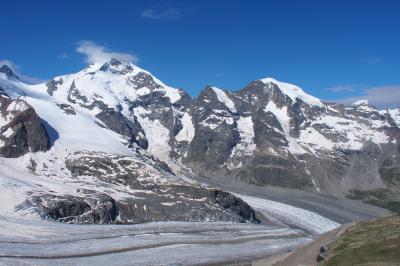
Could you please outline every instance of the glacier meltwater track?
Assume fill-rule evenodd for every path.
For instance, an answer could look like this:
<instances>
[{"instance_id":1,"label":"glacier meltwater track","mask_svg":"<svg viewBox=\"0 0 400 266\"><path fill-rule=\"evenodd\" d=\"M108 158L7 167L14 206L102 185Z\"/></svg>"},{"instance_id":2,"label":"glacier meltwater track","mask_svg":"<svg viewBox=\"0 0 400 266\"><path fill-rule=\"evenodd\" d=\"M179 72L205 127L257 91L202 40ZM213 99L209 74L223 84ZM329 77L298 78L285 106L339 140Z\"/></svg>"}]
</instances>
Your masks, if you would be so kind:
<instances>
[{"instance_id":1,"label":"glacier meltwater track","mask_svg":"<svg viewBox=\"0 0 400 266\"><path fill-rule=\"evenodd\" d=\"M105 265L199 265L240 261L249 261L268 257L293 250L307 243L319 234L333 229L340 224L334 221L342 221L347 215L335 212L335 205L319 196L319 201L326 203L319 206L320 211L315 211L306 204L303 208L278 199L291 198L298 198L295 193L286 193L276 200L266 197L274 193L264 188L268 193L264 194L257 190L246 189L242 184L242 193L232 188L234 194L255 209L263 223L193 222L156 222L126 225L95 225L69 224L40 219L39 216L26 210L17 210L20 203L24 201L29 187L47 188L68 193L68 179L62 184L46 178L20 173L14 169L0 164L0 178L2 188L0 210L0 265L97 265L101 263ZM362 207L357 205L352 207L354 214L356 209L362 213ZM361 214L357 217L348 217L347 220L355 220L365 217ZM320 208L324 206L332 212L324 213ZM371 207L364 211L372 212Z\"/></svg>"},{"instance_id":2,"label":"glacier meltwater track","mask_svg":"<svg viewBox=\"0 0 400 266\"><path fill-rule=\"evenodd\" d=\"M235 193L235 195L245 201L258 212L260 217L264 216L266 222L261 224L245 223L211 222L156 222L127 225L91 225L69 224L44 220L27 212L16 212L10 209L24 198L18 196L25 190L21 179L13 177L6 178L8 172L4 166L1 173L5 176L2 180L5 194L4 199L8 199L8 208L2 207L3 211L0 217L0 265L97 265L101 263L105 265L199 265L240 261L249 261L268 257L293 250L311 241L316 236L340 225L318 213L312 211L276 201L264 198ZM58 188L52 184L53 190ZM37 178L35 182L41 181Z\"/></svg>"},{"instance_id":3,"label":"glacier meltwater track","mask_svg":"<svg viewBox=\"0 0 400 266\"><path fill-rule=\"evenodd\" d=\"M18 172L15 168L0 164L0 184L2 188L0 210L0 265L97 265L101 263L105 265L192 265L253 260L287 252L307 243L314 237L339 225L335 222L311 211L270 200L240 194L236 195L259 212L260 216L264 216L268 222L262 224L217 222L156 222L126 225L91 225L69 224L40 219L39 216L27 210L18 210L18 206L23 203L30 187L36 187L41 190L46 187L53 191L69 192L68 179L64 179L64 184L51 179Z\"/></svg>"},{"instance_id":4,"label":"glacier meltwater track","mask_svg":"<svg viewBox=\"0 0 400 266\"><path fill-rule=\"evenodd\" d=\"M293 207L293 206L277 202L270 200L237 194L235 195L242 199L255 209L259 211L266 217L267 217L275 223L285 225L289 225L300 228L313 234L321 234L328 231L332 230L341 225L316 213L304 209Z\"/></svg>"},{"instance_id":5,"label":"glacier meltwater track","mask_svg":"<svg viewBox=\"0 0 400 266\"><path fill-rule=\"evenodd\" d=\"M138 224L134 225L73 225L37 220L27 220L18 218L0 217L0 265L97 265L101 263L109 265L188 265L203 264L241 260L250 260L288 251L311 240L309 236L302 230L281 226L271 226L250 224L166 222Z\"/></svg>"},{"instance_id":6,"label":"glacier meltwater track","mask_svg":"<svg viewBox=\"0 0 400 266\"><path fill-rule=\"evenodd\" d=\"M61 223L43 220L30 216L16 216L4 215L0 216L0 265L97 265L101 263L105 265L193 265L240 261L249 261L287 252L307 243L315 236L339 226L339 224L311 211L269 200L238 194L237 195L270 220L273 225L248 223L206 222L157 222L129 225L82 225Z\"/></svg>"}]
</instances>

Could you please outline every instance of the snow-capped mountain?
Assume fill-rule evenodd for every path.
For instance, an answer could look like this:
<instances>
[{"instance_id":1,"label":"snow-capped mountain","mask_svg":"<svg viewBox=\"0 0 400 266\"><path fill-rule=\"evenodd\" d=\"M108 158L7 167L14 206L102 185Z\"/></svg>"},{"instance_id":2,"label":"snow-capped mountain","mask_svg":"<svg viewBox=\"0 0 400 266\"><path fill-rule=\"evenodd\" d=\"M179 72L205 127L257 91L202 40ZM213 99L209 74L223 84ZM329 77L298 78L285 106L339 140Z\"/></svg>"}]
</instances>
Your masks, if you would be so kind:
<instances>
[{"instance_id":1,"label":"snow-capped mountain","mask_svg":"<svg viewBox=\"0 0 400 266\"><path fill-rule=\"evenodd\" d=\"M195 101L196 102L194 111L196 134L183 161L199 175L235 178L259 185L272 185L315 190L319 192L339 196L351 189L369 189L387 186L381 180L379 170L383 161L397 154L399 131L392 111L379 111L374 107L365 102L359 102L348 106L326 103L306 93L299 87L267 78L254 81L244 88L236 92L222 91L215 88L206 88Z\"/></svg>"},{"instance_id":2,"label":"snow-capped mountain","mask_svg":"<svg viewBox=\"0 0 400 266\"><path fill-rule=\"evenodd\" d=\"M358 102L347 106L324 102L308 94L299 87L270 78L255 80L239 91L227 91L208 85L194 100L182 90L169 87L148 72L130 63L113 59L88 67L77 73L57 77L43 84L31 85L22 82L7 65L0 68L0 155L4 157L1 162L0 173L5 176L6 185L20 188L19 192L28 195L28 200L21 203L22 194L14 195L21 211L34 209L45 216L72 222L92 221L96 222L166 220L211 220L256 221L254 211L245 203L231 194L203 186L191 180L191 176L202 176L217 179L233 179L262 186L269 185L310 190L341 197L350 190L357 189L366 190L388 186L381 176L382 167L398 167L399 147L399 109L380 111L366 102ZM12 175L11 171L39 176L44 180L41 184L28 183ZM71 202L80 206L71 213ZM57 213L55 209L63 209L66 213Z\"/></svg>"},{"instance_id":3,"label":"snow-capped mountain","mask_svg":"<svg viewBox=\"0 0 400 266\"><path fill-rule=\"evenodd\" d=\"M130 64L111 60L103 64L91 66L75 74L58 77L44 84L32 85L26 84L11 76L12 70L4 67L0 78L1 128L0 155L5 158L0 161L0 170L2 194L0 207L4 213L12 213L15 205L24 214L38 213L42 217L76 223L140 222L157 220L208 221L256 221L254 210L232 194L198 184L182 176L175 175L166 163L158 159L167 159L169 149L167 145L168 132L158 119L169 120L165 117L164 105L171 105L171 114L179 113L182 108L172 111L172 104L184 100L185 94L166 86L146 72ZM139 99L147 104L142 106L133 106ZM157 97L147 97L148 92ZM154 149L161 153L153 154Z\"/></svg>"}]
</instances>

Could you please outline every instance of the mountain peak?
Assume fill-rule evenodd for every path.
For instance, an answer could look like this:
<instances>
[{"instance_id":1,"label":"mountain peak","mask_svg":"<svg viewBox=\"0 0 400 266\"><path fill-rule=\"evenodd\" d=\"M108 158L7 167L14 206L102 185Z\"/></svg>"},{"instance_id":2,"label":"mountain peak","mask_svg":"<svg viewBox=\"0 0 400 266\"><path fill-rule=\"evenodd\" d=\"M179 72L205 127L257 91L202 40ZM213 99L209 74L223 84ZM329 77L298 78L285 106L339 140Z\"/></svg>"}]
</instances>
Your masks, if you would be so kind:
<instances>
[{"instance_id":1,"label":"mountain peak","mask_svg":"<svg viewBox=\"0 0 400 266\"><path fill-rule=\"evenodd\" d=\"M127 62L123 61L123 62L113 58L111 58L103 63L99 70L104 72L109 71L115 74L120 74L125 75L123 74L131 73L137 66L130 62Z\"/></svg>"},{"instance_id":2,"label":"mountain peak","mask_svg":"<svg viewBox=\"0 0 400 266\"><path fill-rule=\"evenodd\" d=\"M363 100L359 100L354 102L354 103L351 104L355 106L362 105L369 105L369 101L364 99Z\"/></svg>"},{"instance_id":3,"label":"mountain peak","mask_svg":"<svg viewBox=\"0 0 400 266\"><path fill-rule=\"evenodd\" d=\"M121 65L122 63L121 61L114 58L112 58L106 61L107 62L112 65L117 66L117 65Z\"/></svg>"},{"instance_id":4,"label":"mountain peak","mask_svg":"<svg viewBox=\"0 0 400 266\"><path fill-rule=\"evenodd\" d=\"M274 84L279 83L279 81L271 77L267 77L260 80L265 83L276 83Z\"/></svg>"},{"instance_id":5,"label":"mountain peak","mask_svg":"<svg viewBox=\"0 0 400 266\"><path fill-rule=\"evenodd\" d=\"M273 78L269 77L259 80L265 84L274 84L285 94L292 99L293 102L296 102L297 98L308 104L312 106L316 106L323 107L324 105L321 101L321 100L311 95L307 94L304 90L299 87L295 85L279 81Z\"/></svg>"},{"instance_id":6,"label":"mountain peak","mask_svg":"<svg viewBox=\"0 0 400 266\"><path fill-rule=\"evenodd\" d=\"M20 79L11 68L7 65L3 65L0 69L0 73L4 73L5 74L7 78L16 80L20 80Z\"/></svg>"}]
</instances>

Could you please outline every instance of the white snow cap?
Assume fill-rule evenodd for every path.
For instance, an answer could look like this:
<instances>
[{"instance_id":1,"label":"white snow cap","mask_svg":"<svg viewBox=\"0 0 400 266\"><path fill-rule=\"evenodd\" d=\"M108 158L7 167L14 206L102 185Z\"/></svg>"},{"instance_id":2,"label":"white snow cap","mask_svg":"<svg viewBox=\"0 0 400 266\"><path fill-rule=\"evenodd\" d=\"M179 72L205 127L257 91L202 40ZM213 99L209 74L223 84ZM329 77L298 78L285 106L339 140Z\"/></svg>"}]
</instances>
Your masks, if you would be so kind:
<instances>
[{"instance_id":1,"label":"white snow cap","mask_svg":"<svg viewBox=\"0 0 400 266\"><path fill-rule=\"evenodd\" d=\"M296 99L300 99L306 103L310 105L322 107L325 105L319 99L306 93L299 87L295 85L278 81L276 79L268 77L268 78L261 79L262 82L266 84L271 83L276 84L281 91L285 94L292 99L293 102L296 102Z\"/></svg>"},{"instance_id":2,"label":"white snow cap","mask_svg":"<svg viewBox=\"0 0 400 266\"><path fill-rule=\"evenodd\" d=\"M369 103L369 101L367 100L359 100L351 104L354 105L368 105Z\"/></svg>"},{"instance_id":3,"label":"white snow cap","mask_svg":"<svg viewBox=\"0 0 400 266\"><path fill-rule=\"evenodd\" d=\"M162 87L158 90L165 91L165 97L169 98L171 103L175 103L181 99L181 95L179 89L171 87L165 84L151 73L139 67L133 63L128 61L122 61L114 59L109 59L100 63L94 63L90 65L85 69L75 74L71 75L56 77L59 78L65 79L71 76L75 83L76 87L86 89L80 92L90 99L96 94L102 96L105 103L106 99L110 100L116 104L120 103L113 100L118 98L122 103L125 96L132 101L136 96L147 92L150 93L149 89L144 88L140 91L132 90L132 87L129 81L129 77L133 77L140 73L144 73L151 76L155 83ZM120 75L114 75L113 71L121 71ZM101 71L102 67L108 65L105 71ZM99 91L99 88L106 88L108 89ZM87 75L87 73L94 73L94 75ZM113 106L111 103L109 106Z\"/></svg>"}]
</instances>

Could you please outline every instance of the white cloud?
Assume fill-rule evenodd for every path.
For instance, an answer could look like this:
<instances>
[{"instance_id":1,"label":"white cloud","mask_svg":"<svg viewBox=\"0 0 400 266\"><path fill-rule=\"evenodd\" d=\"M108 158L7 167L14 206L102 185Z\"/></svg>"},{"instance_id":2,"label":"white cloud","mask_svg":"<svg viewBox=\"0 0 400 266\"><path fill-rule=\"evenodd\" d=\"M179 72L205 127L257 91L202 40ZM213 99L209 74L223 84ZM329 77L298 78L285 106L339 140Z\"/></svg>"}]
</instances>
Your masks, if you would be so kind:
<instances>
[{"instance_id":1,"label":"white cloud","mask_svg":"<svg viewBox=\"0 0 400 266\"><path fill-rule=\"evenodd\" d=\"M385 86L369 88L364 91L363 95L345 98L344 99L331 101L331 102L335 102L347 104L352 103L359 100L367 100L373 105L381 109L388 108L400 107L400 85L394 85L392 86Z\"/></svg>"},{"instance_id":2,"label":"white cloud","mask_svg":"<svg viewBox=\"0 0 400 266\"><path fill-rule=\"evenodd\" d=\"M85 63L90 64L101 62L100 63L108 60L112 58L122 61L127 61L137 63L138 59L135 55L127 53L123 53L117 52L112 51L105 46L99 45L92 41L81 41L77 47L76 51L84 55L85 55Z\"/></svg>"},{"instance_id":3,"label":"white cloud","mask_svg":"<svg viewBox=\"0 0 400 266\"><path fill-rule=\"evenodd\" d=\"M150 8L142 11L141 16L143 18L153 19L160 20L178 20L181 18L182 14L178 9L174 8L161 9L159 8Z\"/></svg>"},{"instance_id":4,"label":"white cloud","mask_svg":"<svg viewBox=\"0 0 400 266\"><path fill-rule=\"evenodd\" d=\"M23 81L30 84L38 84L44 82L45 80L40 78L29 76L22 73L19 66L12 61L10 60L4 59L6 60L0 60L0 67L4 65L6 65Z\"/></svg>"}]
</instances>

